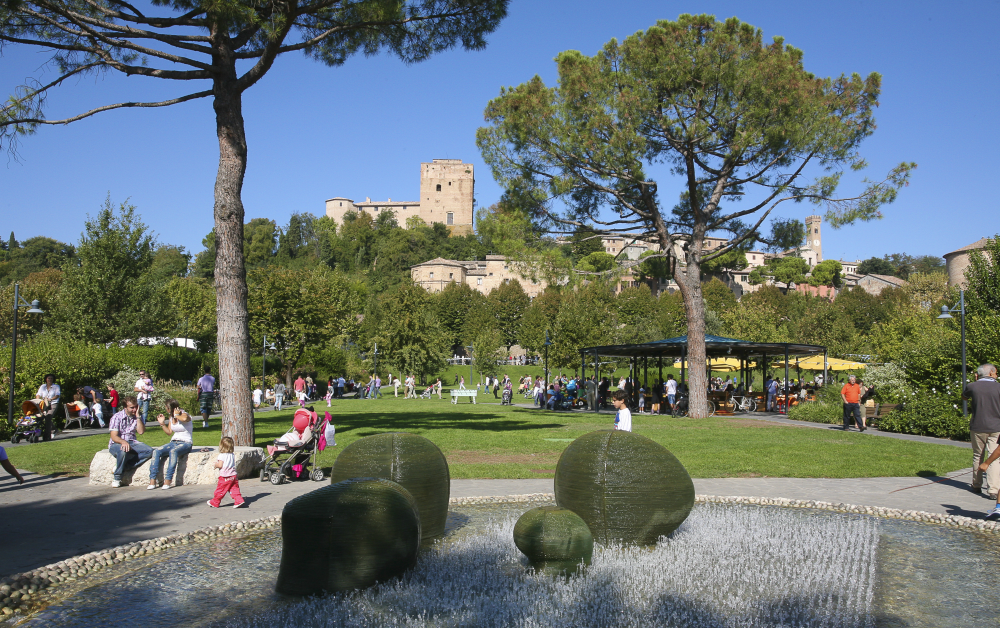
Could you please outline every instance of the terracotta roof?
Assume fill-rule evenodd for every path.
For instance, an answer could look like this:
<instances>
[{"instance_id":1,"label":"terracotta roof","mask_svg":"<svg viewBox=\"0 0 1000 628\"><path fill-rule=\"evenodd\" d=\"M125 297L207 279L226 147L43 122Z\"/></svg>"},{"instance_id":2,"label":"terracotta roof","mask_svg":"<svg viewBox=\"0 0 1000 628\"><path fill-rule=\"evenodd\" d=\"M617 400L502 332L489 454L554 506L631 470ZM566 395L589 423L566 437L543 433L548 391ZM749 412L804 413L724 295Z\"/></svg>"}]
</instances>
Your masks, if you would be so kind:
<instances>
[{"instance_id":1,"label":"terracotta roof","mask_svg":"<svg viewBox=\"0 0 1000 628\"><path fill-rule=\"evenodd\" d=\"M987 246L989 239L984 237L978 241L956 250L945 254L941 257L947 258L947 256L957 253L968 251L984 249Z\"/></svg>"}]
</instances>

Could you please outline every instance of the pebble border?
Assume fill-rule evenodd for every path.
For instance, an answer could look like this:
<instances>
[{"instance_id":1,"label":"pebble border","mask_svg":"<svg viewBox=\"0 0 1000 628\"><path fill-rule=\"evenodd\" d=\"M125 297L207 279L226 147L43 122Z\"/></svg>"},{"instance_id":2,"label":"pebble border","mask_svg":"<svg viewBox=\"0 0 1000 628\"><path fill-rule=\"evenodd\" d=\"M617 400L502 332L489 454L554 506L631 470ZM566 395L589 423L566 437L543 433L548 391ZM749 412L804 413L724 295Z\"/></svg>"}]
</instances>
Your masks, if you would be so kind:
<instances>
[{"instance_id":1,"label":"pebble border","mask_svg":"<svg viewBox=\"0 0 1000 628\"><path fill-rule=\"evenodd\" d=\"M109 566L196 542L280 527L280 514L265 518L217 525L192 532L160 537L119 546L74 557L27 572L0 579L0 619L11 618L13 614L29 612L37 603L46 602L49 586L64 582L71 582ZM695 495L695 503L743 504L815 509L921 522L983 532L1000 533L1000 521L988 521L961 516L870 506L783 498ZM450 498L449 506L548 501L554 501L554 493L534 493L517 495Z\"/></svg>"}]
</instances>

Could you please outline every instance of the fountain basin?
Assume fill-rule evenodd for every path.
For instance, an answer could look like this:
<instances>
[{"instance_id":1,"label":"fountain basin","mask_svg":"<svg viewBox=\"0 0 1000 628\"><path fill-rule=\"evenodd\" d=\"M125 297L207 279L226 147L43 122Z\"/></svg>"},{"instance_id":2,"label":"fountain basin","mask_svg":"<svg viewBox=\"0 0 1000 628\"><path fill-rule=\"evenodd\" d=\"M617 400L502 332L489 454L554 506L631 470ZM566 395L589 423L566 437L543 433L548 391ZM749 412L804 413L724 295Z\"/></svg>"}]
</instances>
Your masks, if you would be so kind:
<instances>
[{"instance_id":1,"label":"fountain basin","mask_svg":"<svg viewBox=\"0 0 1000 628\"><path fill-rule=\"evenodd\" d=\"M995 626L996 612L991 603L993 569L999 557L996 534L986 529L953 527L808 508L793 508L700 501L685 524L654 549L597 546L590 569L566 580L530 572L513 543L511 529L520 513L546 502L452 505L445 540L421 556L416 568L401 579L362 592L303 599L287 598L273 593L281 542L280 532L271 527L237 536L222 535L141 556L56 587L47 606L26 620L28 626L96 626L112 621L141 621L144 625L267 626L289 622L297 626L508 625L859 626ZM107 599L129 601L109 609Z\"/></svg>"}]
</instances>

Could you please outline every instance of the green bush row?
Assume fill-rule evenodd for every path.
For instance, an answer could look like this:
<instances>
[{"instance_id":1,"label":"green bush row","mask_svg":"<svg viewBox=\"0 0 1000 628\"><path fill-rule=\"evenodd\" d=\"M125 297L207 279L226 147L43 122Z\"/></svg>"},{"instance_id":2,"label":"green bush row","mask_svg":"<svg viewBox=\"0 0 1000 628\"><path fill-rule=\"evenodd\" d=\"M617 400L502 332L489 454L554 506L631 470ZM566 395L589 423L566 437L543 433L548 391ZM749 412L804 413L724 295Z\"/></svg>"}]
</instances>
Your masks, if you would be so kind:
<instances>
[{"instance_id":1,"label":"green bush row","mask_svg":"<svg viewBox=\"0 0 1000 628\"><path fill-rule=\"evenodd\" d=\"M805 402L791 407L788 412L788 418L794 420L805 421L828 424L838 424L842 423L843 411L843 407L842 403L834 403L821 401L817 401Z\"/></svg>"},{"instance_id":2,"label":"green bush row","mask_svg":"<svg viewBox=\"0 0 1000 628\"><path fill-rule=\"evenodd\" d=\"M879 421L879 429L884 431L929 436L959 440L969 440L970 436L968 419L962 416L961 412L943 395L925 393L914 397L905 406L890 413Z\"/></svg>"},{"instance_id":3,"label":"green bush row","mask_svg":"<svg viewBox=\"0 0 1000 628\"><path fill-rule=\"evenodd\" d=\"M87 385L98 386L124 369L147 370L155 380L194 381L202 374L205 366L209 366L214 374L218 375L218 355L167 346L108 346L91 344L72 338L46 333L42 333L19 345L17 353L17 365L14 389L16 401L32 398L48 373L53 373L63 392L63 401L71 400L74 389ZM0 347L0 398L7 399L10 376L10 346ZM256 356L251 359L251 374L260 374L263 358ZM267 363L268 373L276 373L281 366L279 361L269 357Z\"/></svg>"}]
</instances>

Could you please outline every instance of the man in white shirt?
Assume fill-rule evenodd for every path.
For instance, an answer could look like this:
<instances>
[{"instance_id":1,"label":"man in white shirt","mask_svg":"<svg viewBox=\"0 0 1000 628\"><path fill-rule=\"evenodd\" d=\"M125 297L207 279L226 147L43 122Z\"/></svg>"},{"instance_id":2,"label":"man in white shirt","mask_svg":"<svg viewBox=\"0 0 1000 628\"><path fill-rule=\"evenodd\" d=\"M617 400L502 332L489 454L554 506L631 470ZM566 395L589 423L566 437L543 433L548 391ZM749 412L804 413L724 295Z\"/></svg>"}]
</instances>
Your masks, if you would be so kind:
<instances>
[{"instance_id":1,"label":"man in white shirt","mask_svg":"<svg viewBox=\"0 0 1000 628\"><path fill-rule=\"evenodd\" d=\"M397 377L392 379L392 384L394 388L394 395L397 399L398 397L398 392L400 385L400 381Z\"/></svg>"},{"instance_id":2,"label":"man in white shirt","mask_svg":"<svg viewBox=\"0 0 1000 628\"><path fill-rule=\"evenodd\" d=\"M666 389L667 401L670 406L672 414L676 410L677 382L672 374L668 374L668 378L666 384Z\"/></svg>"},{"instance_id":3,"label":"man in white shirt","mask_svg":"<svg viewBox=\"0 0 1000 628\"><path fill-rule=\"evenodd\" d=\"M253 403L255 408L260 408L263 393L259 386L253 392Z\"/></svg>"}]
</instances>

